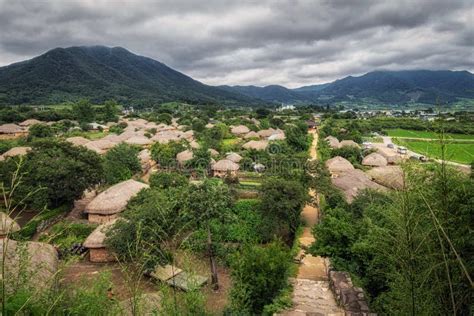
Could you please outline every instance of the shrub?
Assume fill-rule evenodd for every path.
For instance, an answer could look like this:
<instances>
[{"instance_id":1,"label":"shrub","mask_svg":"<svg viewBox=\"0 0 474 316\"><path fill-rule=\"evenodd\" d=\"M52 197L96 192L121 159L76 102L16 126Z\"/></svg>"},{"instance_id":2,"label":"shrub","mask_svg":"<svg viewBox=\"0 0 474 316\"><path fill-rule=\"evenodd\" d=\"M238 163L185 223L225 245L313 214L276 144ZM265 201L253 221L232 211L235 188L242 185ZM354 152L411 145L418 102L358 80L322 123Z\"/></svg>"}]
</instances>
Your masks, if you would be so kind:
<instances>
[{"instance_id":1,"label":"shrub","mask_svg":"<svg viewBox=\"0 0 474 316\"><path fill-rule=\"evenodd\" d=\"M126 144L122 143L108 151L105 156L104 167L105 176L107 183L114 184L131 178L137 172L141 171L141 167L140 162L137 156L139 149L133 146Z\"/></svg>"},{"instance_id":2,"label":"shrub","mask_svg":"<svg viewBox=\"0 0 474 316\"><path fill-rule=\"evenodd\" d=\"M188 184L188 179L183 175L179 173L175 172L160 172L151 175L150 180L150 186L153 188L166 189L174 187L179 187Z\"/></svg>"}]
</instances>

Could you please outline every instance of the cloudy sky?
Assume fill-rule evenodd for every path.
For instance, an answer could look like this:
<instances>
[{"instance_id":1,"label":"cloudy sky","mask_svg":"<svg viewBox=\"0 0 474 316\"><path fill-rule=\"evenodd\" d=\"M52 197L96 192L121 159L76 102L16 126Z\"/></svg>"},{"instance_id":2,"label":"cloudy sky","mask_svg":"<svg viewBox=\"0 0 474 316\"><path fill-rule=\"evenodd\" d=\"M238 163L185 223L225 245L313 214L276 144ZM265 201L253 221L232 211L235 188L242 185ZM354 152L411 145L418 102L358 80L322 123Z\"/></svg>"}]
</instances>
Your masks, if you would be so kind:
<instances>
[{"instance_id":1,"label":"cloudy sky","mask_svg":"<svg viewBox=\"0 0 474 316\"><path fill-rule=\"evenodd\" d=\"M0 0L0 66L36 56L52 48L85 45L121 46L135 53L153 58L208 84L279 84L291 87L326 82L349 75L358 75L377 69L435 69L474 70L474 0L360 0L294 1L265 0L245 1L209 0L201 1L164 0L104 1L98 0L64 1L30 0Z\"/></svg>"}]
</instances>

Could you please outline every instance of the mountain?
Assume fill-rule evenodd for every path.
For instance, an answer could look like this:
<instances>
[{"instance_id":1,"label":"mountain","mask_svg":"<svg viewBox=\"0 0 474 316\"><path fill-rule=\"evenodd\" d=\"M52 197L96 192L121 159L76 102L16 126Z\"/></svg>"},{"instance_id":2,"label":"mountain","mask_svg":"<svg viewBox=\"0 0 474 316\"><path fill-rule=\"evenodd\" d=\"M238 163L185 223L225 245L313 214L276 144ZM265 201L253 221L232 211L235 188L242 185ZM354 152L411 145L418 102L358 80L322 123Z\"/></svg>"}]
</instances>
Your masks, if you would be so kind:
<instances>
[{"instance_id":1,"label":"mountain","mask_svg":"<svg viewBox=\"0 0 474 316\"><path fill-rule=\"evenodd\" d=\"M320 102L331 103L343 101L393 104L420 103L435 104L438 98L442 103L451 103L463 98L474 99L474 75L467 71L450 71L409 70L405 71L374 71L358 77L351 76L325 84L307 86L294 89L289 89L279 86L258 87L252 86L226 86L224 90L237 92L251 97L273 102L294 103L316 103Z\"/></svg>"},{"instance_id":2,"label":"mountain","mask_svg":"<svg viewBox=\"0 0 474 316\"><path fill-rule=\"evenodd\" d=\"M194 103L199 102L217 102L227 104L258 104L263 102L241 94L206 85L170 68L164 64L155 60L134 54L121 47L112 48L101 46L86 47L81 47L59 48L53 49L35 58L0 68L0 104L53 104L87 98L94 102L101 103L108 99L114 99L125 104L154 104L163 102L180 100Z\"/></svg>"}]
</instances>

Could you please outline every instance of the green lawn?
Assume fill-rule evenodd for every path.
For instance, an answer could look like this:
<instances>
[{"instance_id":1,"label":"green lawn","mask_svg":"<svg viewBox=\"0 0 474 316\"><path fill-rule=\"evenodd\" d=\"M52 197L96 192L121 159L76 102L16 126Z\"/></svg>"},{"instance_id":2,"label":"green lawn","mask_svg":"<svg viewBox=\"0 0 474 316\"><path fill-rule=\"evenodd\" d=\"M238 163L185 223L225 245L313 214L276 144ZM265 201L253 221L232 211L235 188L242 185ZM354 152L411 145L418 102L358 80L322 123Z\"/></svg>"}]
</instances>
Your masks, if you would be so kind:
<instances>
[{"instance_id":1,"label":"green lawn","mask_svg":"<svg viewBox=\"0 0 474 316\"><path fill-rule=\"evenodd\" d=\"M400 129L388 129L387 132L388 136L395 137L406 137L419 138L438 139L439 135L435 132L425 131L420 131ZM470 140L474 140L474 135L461 134L457 134L447 133L446 136L449 139L457 139Z\"/></svg>"},{"instance_id":2,"label":"green lawn","mask_svg":"<svg viewBox=\"0 0 474 316\"><path fill-rule=\"evenodd\" d=\"M460 163L469 164L474 160L474 143L464 142L453 142L447 144L446 149L446 160ZM417 153L422 154L430 158L441 158L441 148L439 143L435 141L426 141L404 140L398 139L397 143L404 146L413 151Z\"/></svg>"}]
</instances>

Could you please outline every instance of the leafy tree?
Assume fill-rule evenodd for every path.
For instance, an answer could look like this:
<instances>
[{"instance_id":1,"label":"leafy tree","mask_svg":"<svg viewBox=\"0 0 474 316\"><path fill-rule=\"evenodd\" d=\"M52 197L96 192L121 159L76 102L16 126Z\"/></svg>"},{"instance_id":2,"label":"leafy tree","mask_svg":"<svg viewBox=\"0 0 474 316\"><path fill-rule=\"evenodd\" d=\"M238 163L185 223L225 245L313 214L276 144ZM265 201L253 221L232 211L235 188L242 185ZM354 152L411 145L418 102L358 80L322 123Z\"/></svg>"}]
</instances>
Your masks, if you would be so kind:
<instances>
[{"instance_id":1,"label":"leafy tree","mask_svg":"<svg viewBox=\"0 0 474 316\"><path fill-rule=\"evenodd\" d=\"M201 147L193 152L193 159L186 164L197 171L206 172L209 168L211 160L211 155L207 148L204 146Z\"/></svg>"},{"instance_id":2,"label":"leafy tree","mask_svg":"<svg viewBox=\"0 0 474 316\"><path fill-rule=\"evenodd\" d=\"M174 161L175 163L176 155L180 152L186 149L185 145L181 142L170 142L166 144L158 143L159 142L152 144L151 151L151 155L153 160L154 160L162 167L170 166Z\"/></svg>"},{"instance_id":3,"label":"leafy tree","mask_svg":"<svg viewBox=\"0 0 474 316\"><path fill-rule=\"evenodd\" d=\"M103 108L104 113L103 116L103 120L106 122L117 122L118 120L118 114L117 116L118 111L117 106L118 106L115 100L109 100L104 103L104 110Z\"/></svg>"},{"instance_id":4,"label":"leafy tree","mask_svg":"<svg viewBox=\"0 0 474 316\"><path fill-rule=\"evenodd\" d=\"M273 242L265 246L255 245L247 245L239 252L234 257L231 264L231 271L233 286L230 293L232 310L239 314L261 315L265 305L270 304L272 301L286 285L289 269L291 265L291 257L287 248L280 242Z\"/></svg>"},{"instance_id":5,"label":"leafy tree","mask_svg":"<svg viewBox=\"0 0 474 316\"><path fill-rule=\"evenodd\" d=\"M157 118L157 122L162 123L169 125L172 124L172 118L171 114L167 113L161 113Z\"/></svg>"},{"instance_id":6,"label":"leafy tree","mask_svg":"<svg viewBox=\"0 0 474 316\"><path fill-rule=\"evenodd\" d=\"M197 118L192 121L192 129L197 132L202 132L205 128L206 122L204 120Z\"/></svg>"},{"instance_id":7,"label":"leafy tree","mask_svg":"<svg viewBox=\"0 0 474 316\"><path fill-rule=\"evenodd\" d=\"M158 172L160 173L155 173L151 175L150 180L150 185L152 188L165 189L184 186L189 183L188 179L183 175L177 172Z\"/></svg>"},{"instance_id":8,"label":"leafy tree","mask_svg":"<svg viewBox=\"0 0 474 316\"><path fill-rule=\"evenodd\" d=\"M121 143L108 151L105 156L104 161L104 169L106 182L110 184L114 184L131 178L134 174L141 171L141 167L140 162L137 155L138 155L139 149L136 147L123 143Z\"/></svg>"},{"instance_id":9,"label":"leafy tree","mask_svg":"<svg viewBox=\"0 0 474 316\"><path fill-rule=\"evenodd\" d=\"M289 229L291 237L293 237L299 224L301 211L302 207L308 199L308 196L305 188L298 181L289 181L280 178L270 177L263 182L260 189L260 194L262 203L260 208L267 218L276 220L277 222L285 224Z\"/></svg>"},{"instance_id":10,"label":"leafy tree","mask_svg":"<svg viewBox=\"0 0 474 316\"><path fill-rule=\"evenodd\" d=\"M207 254L209 257L211 269L211 282L215 290L219 288L213 241L211 230L211 221L222 219L223 220L229 214L232 207L232 201L230 192L227 185L217 181L205 180L202 185L191 186L185 197L185 208L188 215L198 228L205 230L207 233Z\"/></svg>"},{"instance_id":11,"label":"leafy tree","mask_svg":"<svg viewBox=\"0 0 474 316\"><path fill-rule=\"evenodd\" d=\"M39 210L46 206L54 208L63 204L70 204L77 198L81 196L84 190L99 183L103 178L103 170L100 156L93 152L81 147L76 147L69 143L52 140L41 140L32 144L32 149L26 156L20 172L24 175L22 181L18 186L17 193L14 198L18 202L30 192L38 191L24 202L34 209ZM16 159L10 159L0 165L2 169L1 178L3 182L7 181L16 168Z\"/></svg>"},{"instance_id":12,"label":"leafy tree","mask_svg":"<svg viewBox=\"0 0 474 316\"><path fill-rule=\"evenodd\" d=\"M30 127L28 131L29 131L28 135L30 140L34 138L40 138L53 137L55 133L54 132L53 130L49 125L45 124L35 124Z\"/></svg>"},{"instance_id":13,"label":"leafy tree","mask_svg":"<svg viewBox=\"0 0 474 316\"><path fill-rule=\"evenodd\" d=\"M260 119L268 117L271 112L269 109L263 108L259 108L256 110L257 118L259 118Z\"/></svg>"},{"instance_id":14,"label":"leafy tree","mask_svg":"<svg viewBox=\"0 0 474 316\"><path fill-rule=\"evenodd\" d=\"M91 104L88 100L83 99L74 104L73 105L73 112L76 120L77 120L82 123L90 123L94 121L95 115L95 111Z\"/></svg>"},{"instance_id":15,"label":"leafy tree","mask_svg":"<svg viewBox=\"0 0 474 316\"><path fill-rule=\"evenodd\" d=\"M293 125L288 126L285 130L285 134L287 143L295 150L298 151L304 151L308 150L310 143L308 140L307 130L305 125L298 124L297 126L291 126Z\"/></svg>"}]
</instances>

